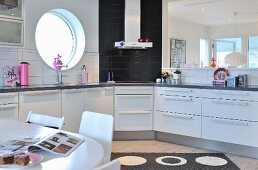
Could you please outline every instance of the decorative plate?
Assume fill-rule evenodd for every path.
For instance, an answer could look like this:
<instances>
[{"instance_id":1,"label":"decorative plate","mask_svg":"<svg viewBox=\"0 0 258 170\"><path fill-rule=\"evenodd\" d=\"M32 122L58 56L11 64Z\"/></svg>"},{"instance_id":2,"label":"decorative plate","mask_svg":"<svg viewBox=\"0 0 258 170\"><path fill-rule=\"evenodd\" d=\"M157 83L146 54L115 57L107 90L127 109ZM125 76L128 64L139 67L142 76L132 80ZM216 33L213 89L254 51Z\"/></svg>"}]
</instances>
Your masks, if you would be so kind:
<instances>
[{"instance_id":1,"label":"decorative plate","mask_svg":"<svg viewBox=\"0 0 258 170\"><path fill-rule=\"evenodd\" d=\"M25 154L28 155L30 157L30 161L26 166L22 166L14 164L8 164L6 165L0 164L0 168L5 168L9 169L14 168L25 168L33 166L41 162L43 158L44 157L40 154L38 153L34 153L28 152Z\"/></svg>"},{"instance_id":2,"label":"decorative plate","mask_svg":"<svg viewBox=\"0 0 258 170\"><path fill-rule=\"evenodd\" d=\"M214 80L226 80L226 79L229 75L229 71L224 68L218 68L218 69L214 71Z\"/></svg>"}]
</instances>

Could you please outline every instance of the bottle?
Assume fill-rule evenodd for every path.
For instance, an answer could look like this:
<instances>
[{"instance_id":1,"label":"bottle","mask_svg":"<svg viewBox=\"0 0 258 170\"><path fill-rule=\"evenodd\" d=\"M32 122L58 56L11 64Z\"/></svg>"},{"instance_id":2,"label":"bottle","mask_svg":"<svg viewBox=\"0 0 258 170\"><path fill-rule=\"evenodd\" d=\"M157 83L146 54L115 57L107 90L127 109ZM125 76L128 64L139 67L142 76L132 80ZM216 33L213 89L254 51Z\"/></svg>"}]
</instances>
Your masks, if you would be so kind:
<instances>
[{"instance_id":1,"label":"bottle","mask_svg":"<svg viewBox=\"0 0 258 170\"><path fill-rule=\"evenodd\" d=\"M86 68L85 64L84 66L83 64L82 70L81 79L81 83L87 83L88 81L88 74Z\"/></svg>"},{"instance_id":2,"label":"bottle","mask_svg":"<svg viewBox=\"0 0 258 170\"><path fill-rule=\"evenodd\" d=\"M216 66L215 59L213 58L212 58L210 67L211 66L213 68L217 67Z\"/></svg>"},{"instance_id":3,"label":"bottle","mask_svg":"<svg viewBox=\"0 0 258 170\"><path fill-rule=\"evenodd\" d=\"M29 63L27 62L21 62L19 67L20 79L20 85L24 86L28 86L28 69Z\"/></svg>"}]
</instances>

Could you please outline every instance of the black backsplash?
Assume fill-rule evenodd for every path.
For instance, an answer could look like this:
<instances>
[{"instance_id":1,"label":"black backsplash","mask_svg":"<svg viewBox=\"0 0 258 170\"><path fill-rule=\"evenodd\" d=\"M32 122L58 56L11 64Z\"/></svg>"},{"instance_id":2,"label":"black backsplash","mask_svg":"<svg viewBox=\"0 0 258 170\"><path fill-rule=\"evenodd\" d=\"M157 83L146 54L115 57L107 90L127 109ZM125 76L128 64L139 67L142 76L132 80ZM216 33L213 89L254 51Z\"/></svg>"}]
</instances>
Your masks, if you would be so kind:
<instances>
[{"instance_id":1,"label":"black backsplash","mask_svg":"<svg viewBox=\"0 0 258 170\"><path fill-rule=\"evenodd\" d=\"M124 20L125 0L99 0L99 64L99 80L103 82L107 81L108 76L108 72L114 72L114 81L153 81L160 76L162 61L162 0L141 0L141 38L149 38L153 43L153 48L149 48L145 50L120 50L114 48L114 42L124 40Z\"/></svg>"}]
</instances>

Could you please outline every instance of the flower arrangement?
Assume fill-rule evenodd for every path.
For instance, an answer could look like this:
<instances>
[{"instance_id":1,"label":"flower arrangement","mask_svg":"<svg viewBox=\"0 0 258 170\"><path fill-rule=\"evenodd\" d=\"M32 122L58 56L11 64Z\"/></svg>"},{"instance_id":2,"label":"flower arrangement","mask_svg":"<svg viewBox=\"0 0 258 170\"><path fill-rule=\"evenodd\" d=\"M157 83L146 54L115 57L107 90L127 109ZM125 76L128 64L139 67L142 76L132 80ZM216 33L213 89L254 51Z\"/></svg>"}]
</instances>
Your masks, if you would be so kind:
<instances>
[{"instance_id":1,"label":"flower arrangement","mask_svg":"<svg viewBox=\"0 0 258 170\"><path fill-rule=\"evenodd\" d=\"M166 71L162 71L162 76L163 78L167 78L169 75L170 74Z\"/></svg>"},{"instance_id":2,"label":"flower arrangement","mask_svg":"<svg viewBox=\"0 0 258 170\"><path fill-rule=\"evenodd\" d=\"M55 70L61 70L62 68L63 63L62 63L61 59L62 57L59 53L58 56L55 58L54 59L53 66Z\"/></svg>"}]
</instances>

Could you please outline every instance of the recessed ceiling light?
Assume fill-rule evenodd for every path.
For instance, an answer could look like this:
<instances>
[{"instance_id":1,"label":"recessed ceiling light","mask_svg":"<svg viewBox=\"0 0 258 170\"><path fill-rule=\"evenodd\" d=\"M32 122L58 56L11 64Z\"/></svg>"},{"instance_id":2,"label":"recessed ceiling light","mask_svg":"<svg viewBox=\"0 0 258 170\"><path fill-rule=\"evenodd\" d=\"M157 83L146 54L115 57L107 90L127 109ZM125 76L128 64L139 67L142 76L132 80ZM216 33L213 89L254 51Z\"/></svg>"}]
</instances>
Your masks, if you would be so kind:
<instances>
[{"instance_id":1,"label":"recessed ceiling light","mask_svg":"<svg viewBox=\"0 0 258 170\"><path fill-rule=\"evenodd\" d=\"M233 18L228 18L229 21L233 20L231 19Z\"/></svg>"},{"instance_id":2,"label":"recessed ceiling light","mask_svg":"<svg viewBox=\"0 0 258 170\"><path fill-rule=\"evenodd\" d=\"M14 16L13 12L11 15Z\"/></svg>"},{"instance_id":3,"label":"recessed ceiling light","mask_svg":"<svg viewBox=\"0 0 258 170\"><path fill-rule=\"evenodd\" d=\"M202 7L201 10L203 13L205 10L205 8Z\"/></svg>"}]
</instances>

